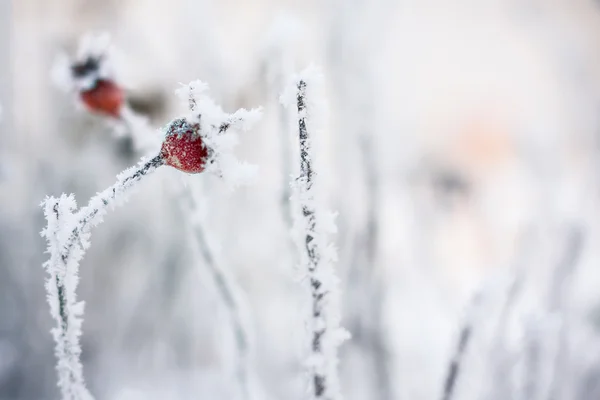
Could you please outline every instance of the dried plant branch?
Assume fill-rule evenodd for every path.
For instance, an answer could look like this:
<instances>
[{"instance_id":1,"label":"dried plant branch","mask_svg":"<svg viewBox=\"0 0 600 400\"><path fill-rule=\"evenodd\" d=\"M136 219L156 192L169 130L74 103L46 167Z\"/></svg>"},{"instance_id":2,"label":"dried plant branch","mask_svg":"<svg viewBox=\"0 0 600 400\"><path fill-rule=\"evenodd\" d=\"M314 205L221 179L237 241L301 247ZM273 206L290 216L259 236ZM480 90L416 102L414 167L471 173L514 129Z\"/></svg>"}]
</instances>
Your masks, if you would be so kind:
<instances>
[{"instance_id":1,"label":"dried plant branch","mask_svg":"<svg viewBox=\"0 0 600 400\"><path fill-rule=\"evenodd\" d=\"M106 213L109 206L115 206L117 202L125 200L129 192L139 181L164 163L161 155L148 160L142 160L138 166L129 169L120 174L115 184L92 198L86 206L76 212L76 203L73 195L63 195L57 199L49 196L43 203L48 226L41 233L47 240L50 259L43 265L49 276L46 282L47 297L52 315L56 322L56 326L52 331L56 345L55 352L57 359L58 382L63 400L87 400L92 398L84 383L82 367L80 360L81 348L79 342L83 311L83 303L76 300L76 290L78 283L78 275L79 263L88 247L91 228L102 222L102 218Z\"/></svg>"},{"instance_id":2,"label":"dried plant branch","mask_svg":"<svg viewBox=\"0 0 600 400\"><path fill-rule=\"evenodd\" d=\"M311 130L315 127L314 114L318 112L315 100L307 97L307 89L317 82L311 76L311 71L305 71L294 83L293 92L288 95L288 107L294 106L297 112L297 124L299 136L300 166L299 176L293 184L294 192L294 203L300 208L295 220L296 226L297 244L301 259L300 263L309 280L309 289L311 297L311 310L308 322L311 338L309 369L312 396L316 399L337 400L342 398L339 385L339 377L337 369L338 359L337 351L340 344L347 337L347 333L340 327L341 314L339 302L339 281L335 274L332 264L336 257L335 251L326 241L327 228L324 220L326 216L324 210L319 208L314 187L316 174L313 166L314 152L310 135L316 134Z\"/></svg>"}]
</instances>

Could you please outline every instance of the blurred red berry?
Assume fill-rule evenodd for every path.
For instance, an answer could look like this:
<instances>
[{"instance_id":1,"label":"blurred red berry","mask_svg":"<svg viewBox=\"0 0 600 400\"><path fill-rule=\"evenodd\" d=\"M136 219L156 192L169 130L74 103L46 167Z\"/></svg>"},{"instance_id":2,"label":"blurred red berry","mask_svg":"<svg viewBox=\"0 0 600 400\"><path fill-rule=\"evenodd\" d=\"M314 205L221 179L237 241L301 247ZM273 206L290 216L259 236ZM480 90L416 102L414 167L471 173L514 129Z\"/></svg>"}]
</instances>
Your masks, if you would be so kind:
<instances>
[{"instance_id":1,"label":"blurred red berry","mask_svg":"<svg viewBox=\"0 0 600 400\"><path fill-rule=\"evenodd\" d=\"M85 105L90 111L110 116L118 119L124 102L124 91L116 84L109 80L101 80L103 79L97 81L94 87L80 93L81 99Z\"/></svg>"},{"instance_id":2,"label":"blurred red berry","mask_svg":"<svg viewBox=\"0 0 600 400\"><path fill-rule=\"evenodd\" d=\"M170 123L167 133L162 145L161 154L166 164L187 173L199 173L203 171L208 157L208 148L205 146L199 133L200 127L198 123L190 123L184 119L178 119Z\"/></svg>"}]
</instances>

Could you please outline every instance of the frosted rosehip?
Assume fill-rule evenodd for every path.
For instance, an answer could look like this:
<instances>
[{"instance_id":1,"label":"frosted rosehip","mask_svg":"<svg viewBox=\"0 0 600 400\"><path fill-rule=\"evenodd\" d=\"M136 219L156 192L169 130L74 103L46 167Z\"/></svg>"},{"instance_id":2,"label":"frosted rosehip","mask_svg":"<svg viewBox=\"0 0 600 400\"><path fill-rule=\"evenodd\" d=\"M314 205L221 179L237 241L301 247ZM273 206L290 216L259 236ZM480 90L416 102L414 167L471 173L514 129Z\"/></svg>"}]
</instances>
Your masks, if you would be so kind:
<instances>
[{"instance_id":1,"label":"frosted rosehip","mask_svg":"<svg viewBox=\"0 0 600 400\"><path fill-rule=\"evenodd\" d=\"M167 129L167 133L162 145L161 154L166 164L187 173L199 173L204 170L208 157L209 153L208 149L203 142L199 133L200 125L196 123L191 123L184 119L177 119L170 123Z\"/></svg>"},{"instance_id":2,"label":"frosted rosehip","mask_svg":"<svg viewBox=\"0 0 600 400\"><path fill-rule=\"evenodd\" d=\"M124 103L124 92L117 84L109 80L100 79L95 82L94 86L90 89L80 92L81 99L85 106L92 112L107 115L116 118L120 118L121 109Z\"/></svg>"}]
</instances>

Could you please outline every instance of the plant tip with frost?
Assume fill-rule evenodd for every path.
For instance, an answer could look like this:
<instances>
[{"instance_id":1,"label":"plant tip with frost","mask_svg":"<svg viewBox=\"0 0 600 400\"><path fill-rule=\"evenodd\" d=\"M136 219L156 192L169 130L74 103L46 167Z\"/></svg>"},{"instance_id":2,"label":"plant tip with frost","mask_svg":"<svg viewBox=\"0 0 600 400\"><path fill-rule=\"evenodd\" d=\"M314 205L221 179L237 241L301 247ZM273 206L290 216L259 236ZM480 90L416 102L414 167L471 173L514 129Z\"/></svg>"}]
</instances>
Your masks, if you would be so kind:
<instances>
[{"instance_id":1,"label":"plant tip with frost","mask_svg":"<svg viewBox=\"0 0 600 400\"><path fill-rule=\"evenodd\" d=\"M63 54L56 62L53 73L55 82L66 90L73 91L77 94L79 99L88 111L113 118L119 119L125 104L125 94L123 88L116 82L110 61L110 39L108 35L95 35L87 34L80 41L77 55L73 60Z\"/></svg>"},{"instance_id":2,"label":"plant tip with frost","mask_svg":"<svg viewBox=\"0 0 600 400\"><path fill-rule=\"evenodd\" d=\"M261 109L250 110L240 109L231 114L227 113L208 96L208 85L196 79L187 85L183 85L175 92L188 111L184 116L172 122L167 126L161 154L164 158L166 164L188 173L196 173L205 171L221 178L225 183L231 187L250 182L256 173L257 167L238 160L234 153L234 148L239 142L238 133L248 131L261 118Z\"/></svg>"}]
</instances>

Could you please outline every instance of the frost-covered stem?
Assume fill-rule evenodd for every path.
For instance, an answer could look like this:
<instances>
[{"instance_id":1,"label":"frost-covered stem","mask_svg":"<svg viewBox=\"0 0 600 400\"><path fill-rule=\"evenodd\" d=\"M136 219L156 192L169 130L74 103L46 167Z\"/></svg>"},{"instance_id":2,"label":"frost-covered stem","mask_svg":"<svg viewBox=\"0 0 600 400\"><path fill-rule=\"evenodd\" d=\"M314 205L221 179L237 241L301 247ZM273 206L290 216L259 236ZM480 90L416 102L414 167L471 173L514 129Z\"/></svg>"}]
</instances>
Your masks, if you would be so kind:
<instances>
[{"instance_id":1,"label":"frost-covered stem","mask_svg":"<svg viewBox=\"0 0 600 400\"><path fill-rule=\"evenodd\" d=\"M455 352L448 367L444 383L444 387L442 399L445 400L451 400L454 393L454 389L458 378L463 357L471 336L472 327L470 323L466 323L461 330L457 348L456 346Z\"/></svg>"},{"instance_id":2,"label":"frost-covered stem","mask_svg":"<svg viewBox=\"0 0 600 400\"><path fill-rule=\"evenodd\" d=\"M313 238L311 234L315 229L316 223L314 210L307 204L302 204L302 211L307 223L307 233L305 237L305 244L308 257L308 270L310 277L310 283L312 298L312 313L314 319L317 320L321 318L322 308L322 301L325 294L320 292L321 282L314 276L319 260L319 256L318 249L312 244ZM298 84L297 109L300 116L298 123L299 128L301 166L301 173L300 177L304 179L305 189L307 192L311 190L313 173L309 155L308 134L305 117L301 116L306 112L305 98L306 84L302 79ZM327 382L327 378L324 373L314 371L313 377L314 393L317 398L322 397L325 392ZM313 323L312 335L312 353L322 353L322 337L325 333L323 328L318 329L318 323Z\"/></svg>"},{"instance_id":3,"label":"frost-covered stem","mask_svg":"<svg viewBox=\"0 0 600 400\"><path fill-rule=\"evenodd\" d=\"M154 171L160 166L164 164L163 158L158 155L147 161L143 160L140 164L138 168L132 168L126 171L120 176L115 184L92 198L86 207L82 208L78 213L78 224L74 227L65 245L64 252L62 256L66 264L71 256L71 250L75 244L79 241L82 234L88 233L91 228L101 222L101 218L106 212L109 206L113 205L117 201L123 199L128 191L145 176Z\"/></svg>"},{"instance_id":4,"label":"frost-covered stem","mask_svg":"<svg viewBox=\"0 0 600 400\"><path fill-rule=\"evenodd\" d=\"M234 336L236 353L236 377L238 381L240 395L243 400L253 399L250 383L250 358L251 354L249 334L249 330L242 314L241 288L239 288L234 279L224 270L216 259L212 250L206 238L206 233L202 223L196 220L192 224L193 231L197 246L208 270L214 282L217 293L226 310ZM191 212L197 212L198 206L198 201L191 188L187 187L185 193L191 205Z\"/></svg>"},{"instance_id":5,"label":"frost-covered stem","mask_svg":"<svg viewBox=\"0 0 600 400\"><path fill-rule=\"evenodd\" d=\"M47 199L45 203L45 215L48 222L47 229L42 233L47 237L50 260L45 263L44 267L49 276L46 282L47 297L50 307L52 316L56 323L56 327L51 332L56 343L55 352L57 363L58 385L61 391L61 399L66 400L85 400L93 398L85 386L80 358L81 350L79 342L82 321L80 317L83 312L83 303L76 303L75 289L77 284L77 265L67 264L63 255L63 248L60 237L61 222L64 218L61 211L72 212L71 207L66 203L69 199L63 195L60 199L52 198ZM67 284L68 279L72 282Z\"/></svg>"},{"instance_id":6,"label":"frost-covered stem","mask_svg":"<svg viewBox=\"0 0 600 400\"><path fill-rule=\"evenodd\" d=\"M339 320L340 310L333 308L337 306L335 301L336 291L336 279L332 266L323 257L325 249L321 248L317 237L324 233L318 230L316 210L314 202L313 186L314 172L312 165L312 152L307 123L308 114L306 96L307 83L304 79L300 79L297 84L296 101L298 116L298 122L300 149L300 174L297 185L298 197L304 220L303 243L299 243L299 250L305 252L303 264L308 276L312 300L311 315L309 322L311 338L311 361L310 365L311 383L314 398L319 399L336 400L341 398L337 368L337 348L339 344L336 334L339 327Z\"/></svg>"},{"instance_id":7,"label":"frost-covered stem","mask_svg":"<svg viewBox=\"0 0 600 400\"><path fill-rule=\"evenodd\" d=\"M478 291L473 298L470 305L470 308L461 328L458 342L448 366L444 383L442 395L442 400L451 400L455 392L456 384L458 380L463 359L472 336L475 317L474 312L481 302L482 293Z\"/></svg>"},{"instance_id":8,"label":"frost-covered stem","mask_svg":"<svg viewBox=\"0 0 600 400\"><path fill-rule=\"evenodd\" d=\"M509 320L523 289L525 278L525 272L527 268L531 250L535 247L532 241L532 235L530 227L522 232L517 243L517 252L513 263L510 282L507 288L505 298L503 299L496 326L493 332L493 337L491 341L491 348L488 354L491 365L492 376L496 377L495 384L488 387L486 398L499 400L514 397L514 386L510 379L513 367L516 363L517 354L509 351L506 340L508 333Z\"/></svg>"},{"instance_id":9,"label":"frost-covered stem","mask_svg":"<svg viewBox=\"0 0 600 400\"><path fill-rule=\"evenodd\" d=\"M44 203L47 226L41 233L47 238L50 260L43 265L49 275L46 285L51 314L57 325L52 331L56 346L55 352L57 359L58 382L63 400L88 400L93 398L85 387L80 359L81 349L79 342L84 304L76 301L76 290L78 283L78 275L79 263L89 245L90 228L100 223L108 207L119 200L123 200L130 189L145 176L164 163L159 155L148 161L143 160L137 168L132 168L121 174L115 184L91 199L86 207L76 211L76 204L73 196L62 195L59 199L47 198Z\"/></svg>"},{"instance_id":10,"label":"frost-covered stem","mask_svg":"<svg viewBox=\"0 0 600 400\"><path fill-rule=\"evenodd\" d=\"M514 355L510 354L507 349L506 340L508 320L518 296L521 290L523 282L522 271L517 271L517 275L513 279L508 289L506 297L502 305L496 329L494 331L494 336L492 340L492 347L489 356L491 364L492 374L497 380L494 386L489 388L489 398L501 400L510 397L511 389L509 380L510 372L514 363Z\"/></svg>"}]
</instances>

